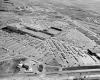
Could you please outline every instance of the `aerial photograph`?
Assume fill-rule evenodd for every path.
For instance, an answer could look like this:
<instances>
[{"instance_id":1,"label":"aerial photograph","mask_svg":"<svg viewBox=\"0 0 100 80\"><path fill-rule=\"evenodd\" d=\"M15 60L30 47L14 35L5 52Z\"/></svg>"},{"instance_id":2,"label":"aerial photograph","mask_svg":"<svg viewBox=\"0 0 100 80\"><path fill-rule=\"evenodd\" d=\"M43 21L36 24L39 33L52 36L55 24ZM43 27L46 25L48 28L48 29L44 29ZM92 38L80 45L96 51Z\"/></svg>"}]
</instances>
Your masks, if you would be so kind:
<instances>
[{"instance_id":1,"label":"aerial photograph","mask_svg":"<svg viewBox=\"0 0 100 80\"><path fill-rule=\"evenodd\" d=\"M100 80L100 0L0 0L0 80Z\"/></svg>"}]
</instances>

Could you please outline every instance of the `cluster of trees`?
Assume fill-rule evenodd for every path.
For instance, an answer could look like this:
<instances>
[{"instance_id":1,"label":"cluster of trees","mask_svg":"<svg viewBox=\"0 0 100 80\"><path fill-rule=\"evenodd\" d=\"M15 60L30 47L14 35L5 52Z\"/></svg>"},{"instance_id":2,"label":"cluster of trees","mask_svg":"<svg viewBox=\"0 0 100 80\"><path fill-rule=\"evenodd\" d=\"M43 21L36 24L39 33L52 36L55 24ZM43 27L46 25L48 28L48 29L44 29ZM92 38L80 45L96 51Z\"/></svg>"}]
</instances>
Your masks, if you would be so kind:
<instances>
[{"instance_id":1,"label":"cluster of trees","mask_svg":"<svg viewBox=\"0 0 100 80\"><path fill-rule=\"evenodd\" d=\"M19 73L20 69L18 66L18 65L20 62L21 61L25 61L27 59L25 58L17 58L19 59L15 59L5 60L0 62L0 74L7 74L11 73L12 75L15 74Z\"/></svg>"}]
</instances>

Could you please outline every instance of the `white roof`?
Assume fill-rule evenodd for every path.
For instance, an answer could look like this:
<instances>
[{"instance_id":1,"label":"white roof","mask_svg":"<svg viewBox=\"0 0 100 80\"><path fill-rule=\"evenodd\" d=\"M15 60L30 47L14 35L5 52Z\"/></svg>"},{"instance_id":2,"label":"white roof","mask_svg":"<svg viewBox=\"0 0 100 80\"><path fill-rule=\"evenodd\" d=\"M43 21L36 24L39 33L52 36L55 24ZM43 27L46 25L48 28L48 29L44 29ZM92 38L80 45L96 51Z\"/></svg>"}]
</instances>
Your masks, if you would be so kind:
<instances>
[{"instance_id":1,"label":"white roof","mask_svg":"<svg viewBox=\"0 0 100 80\"><path fill-rule=\"evenodd\" d=\"M11 23L13 24L8 24L8 26L11 26L19 28L25 27L24 26L17 23Z\"/></svg>"}]
</instances>

